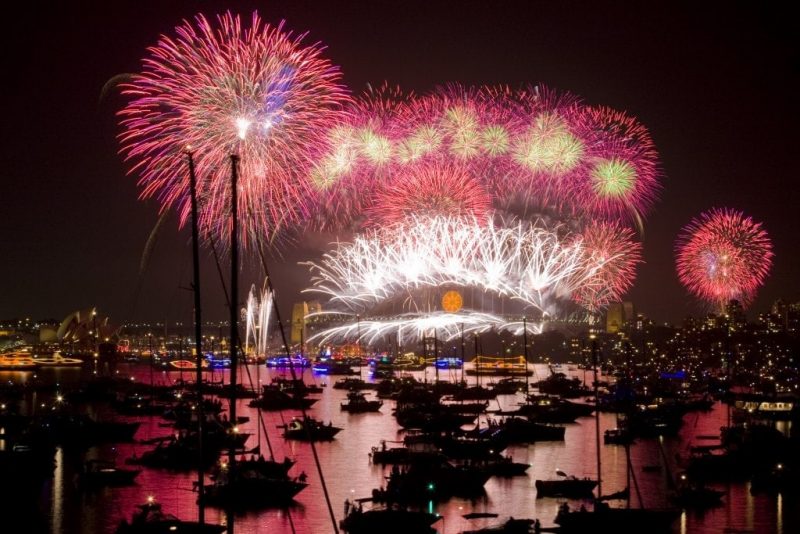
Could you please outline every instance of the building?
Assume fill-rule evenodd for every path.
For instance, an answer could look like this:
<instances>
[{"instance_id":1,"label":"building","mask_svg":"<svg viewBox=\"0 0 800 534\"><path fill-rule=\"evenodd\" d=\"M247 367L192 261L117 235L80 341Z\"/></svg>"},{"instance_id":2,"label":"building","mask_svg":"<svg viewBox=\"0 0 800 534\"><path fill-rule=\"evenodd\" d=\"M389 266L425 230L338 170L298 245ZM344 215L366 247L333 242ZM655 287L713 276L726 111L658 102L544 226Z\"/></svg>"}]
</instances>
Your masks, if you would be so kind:
<instances>
[{"instance_id":1,"label":"building","mask_svg":"<svg viewBox=\"0 0 800 534\"><path fill-rule=\"evenodd\" d=\"M634 310L632 302L620 302L616 303L612 303L608 308L606 314L606 332L609 333L614 334L620 331L624 326L626 322L631 321L634 317Z\"/></svg>"}]
</instances>

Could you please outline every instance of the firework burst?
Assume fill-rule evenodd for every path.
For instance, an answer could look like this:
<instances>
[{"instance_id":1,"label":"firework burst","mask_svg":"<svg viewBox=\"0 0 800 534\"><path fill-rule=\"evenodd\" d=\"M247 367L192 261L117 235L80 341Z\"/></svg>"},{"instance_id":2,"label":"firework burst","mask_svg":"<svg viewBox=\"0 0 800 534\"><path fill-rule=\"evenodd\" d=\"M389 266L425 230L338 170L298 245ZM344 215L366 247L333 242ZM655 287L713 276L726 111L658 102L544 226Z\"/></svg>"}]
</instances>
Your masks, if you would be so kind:
<instances>
[{"instance_id":1,"label":"firework burst","mask_svg":"<svg viewBox=\"0 0 800 534\"><path fill-rule=\"evenodd\" d=\"M587 267L590 273L573 295L573 299L590 312L595 312L620 299L633 283L638 265L642 262L641 253L641 244L636 241L632 230L615 222L601 222L591 222L580 234Z\"/></svg>"},{"instance_id":2,"label":"firework burst","mask_svg":"<svg viewBox=\"0 0 800 534\"><path fill-rule=\"evenodd\" d=\"M269 327L273 304L273 296L271 290L265 289L257 294L255 286L252 286L248 296L246 308L242 312L246 329L245 342L245 354L249 354L251 347L258 356L267 356L269 340Z\"/></svg>"},{"instance_id":3,"label":"firework burst","mask_svg":"<svg viewBox=\"0 0 800 534\"><path fill-rule=\"evenodd\" d=\"M376 227L392 225L414 217L421 218L430 218L438 216L451 217L469 217L485 219L491 206L491 197L482 185L461 166L450 164L439 165L427 164L403 169L398 172L394 180L386 184L378 190L367 213L370 224Z\"/></svg>"},{"instance_id":4,"label":"firework burst","mask_svg":"<svg viewBox=\"0 0 800 534\"><path fill-rule=\"evenodd\" d=\"M563 235L565 228L549 228L521 222L485 220L470 218L435 217L422 219L416 218L359 236L351 243L341 243L319 263L307 263L313 275L313 287L306 291L325 295L345 311L360 312L382 304L400 301L408 309L416 312L429 306L430 290L447 287L471 288L498 298L517 301L541 317L554 315L561 304L611 262L618 259L618 254L601 258L587 251L581 236Z\"/></svg>"},{"instance_id":5,"label":"firework burst","mask_svg":"<svg viewBox=\"0 0 800 534\"><path fill-rule=\"evenodd\" d=\"M176 28L174 37L162 36L143 61L143 69L122 90L131 100L119 114L124 131L120 136L123 154L134 164L130 172L140 175L141 197L158 197L163 209L176 208L183 224L190 213L184 156L189 146L194 154L198 177L201 229L224 242L228 237L229 155L240 155L239 209L243 215L242 241L245 245L256 235L271 233L306 216L312 188L309 177L313 162L308 154L325 140L319 133L328 130L348 97L337 68L321 56L320 45L303 46L304 35L294 36L284 30L283 23L271 27L254 14L246 28L239 17L226 12L213 23L200 15Z\"/></svg>"},{"instance_id":6,"label":"firework burst","mask_svg":"<svg viewBox=\"0 0 800 534\"><path fill-rule=\"evenodd\" d=\"M730 209L712 209L691 221L682 231L676 243L676 260L678 276L690 293L709 303L721 308L731 299L737 299L745 306L752 301L758 288L762 285L770 269L773 255L771 242L763 226L738 211Z\"/></svg>"},{"instance_id":7,"label":"firework burst","mask_svg":"<svg viewBox=\"0 0 800 534\"><path fill-rule=\"evenodd\" d=\"M576 194L577 206L591 214L609 219L633 219L637 221L648 212L655 201L660 190L657 154L648 131L636 120L624 113L605 107L587 107L580 110L576 122L580 122L587 149L586 159L588 167L576 182Z\"/></svg>"}]
</instances>

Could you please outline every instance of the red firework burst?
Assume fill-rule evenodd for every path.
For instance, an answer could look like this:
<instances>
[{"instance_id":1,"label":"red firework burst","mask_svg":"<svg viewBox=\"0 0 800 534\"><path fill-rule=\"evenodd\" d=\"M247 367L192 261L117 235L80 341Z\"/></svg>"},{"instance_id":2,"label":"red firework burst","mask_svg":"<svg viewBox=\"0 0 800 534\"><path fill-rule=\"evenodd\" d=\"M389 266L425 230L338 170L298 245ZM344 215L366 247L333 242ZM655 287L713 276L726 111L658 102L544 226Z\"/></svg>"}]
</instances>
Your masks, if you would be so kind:
<instances>
[{"instance_id":1,"label":"red firework burst","mask_svg":"<svg viewBox=\"0 0 800 534\"><path fill-rule=\"evenodd\" d=\"M394 181L386 184L377 191L372 200L371 206L367 209L368 225L379 227L396 224L410 217L432 217L439 216L458 217L465 216L483 219L491 206L491 197L478 181L462 167L451 164L429 164L409 167L396 175Z\"/></svg>"},{"instance_id":2,"label":"red firework burst","mask_svg":"<svg viewBox=\"0 0 800 534\"><path fill-rule=\"evenodd\" d=\"M300 44L306 34L295 36L284 31L283 22L276 27L263 23L255 13L246 29L238 16L226 13L211 23L202 14L176 28L174 37L162 36L143 61L143 69L122 90L132 100L119 114L124 131L120 134L122 154L134 164L131 171L140 175L141 197L158 197L164 209L176 207L183 224L189 215L188 184L184 153L191 145L197 170L201 230L227 242L230 187L229 155L240 155L239 209L242 217L242 241L245 245L257 235L271 233L306 216L312 191L310 150L324 141L321 134L333 123L342 104L349 100L338 69L321 56L322 46Z\"/></svg>"},{"instance_id":3,"label":"red firework burst","mask_svg":"<svg viewBox=\"0 0 800 534\"><path fill-rule=\"evenodd\" d=\"M735 210L724 208L711 210L692 220L682 231L676 243L676 265L679 278L688 291L703 300L719 307L723 306L732 299L738 300L745 306L751 302L757 290L763 283L771 267L773 255L771 241L761 224Z\"/></svg>"},{"instance_id":4,"label":"red firework burst","mask_svg":"<svg viewBox=\"0 0 800 534\"><path fill-rule=\"evenodd\" d=\"M580 289L573 295L573 299L586 309L595 312L620 299L631 286L635 278L637 266L642 262L641 245L636 239L633 230L618 223L601 221L590 223L579 236L584 250L587 276Z\"/></svg>"}]
</instances>

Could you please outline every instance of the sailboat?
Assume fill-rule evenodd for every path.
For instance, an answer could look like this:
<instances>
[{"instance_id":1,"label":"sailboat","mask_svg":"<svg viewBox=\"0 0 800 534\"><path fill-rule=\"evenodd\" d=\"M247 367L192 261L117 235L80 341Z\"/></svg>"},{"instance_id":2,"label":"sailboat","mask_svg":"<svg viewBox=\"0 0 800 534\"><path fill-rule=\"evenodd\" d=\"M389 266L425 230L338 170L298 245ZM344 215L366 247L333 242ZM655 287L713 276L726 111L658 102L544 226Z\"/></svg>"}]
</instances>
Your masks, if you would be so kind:
<instances>
[{"instance_id":1,"label":"sailboat","mask_svg":"<svg viewBox=\"0 0 800 534\"><path fill-rule=\"evenodd\" d=\"M204 485L201 504L222 507L228 510L237 510L290 504L294 496L306 487L305 475L295 478L289 477L286 470L276 469L272 460L268 461L262 457L245 461L236 461L236 449L229 449L228 462L223 467L212 484ZM231 155L232 183L231 191L232 219L231 239L230 346L231 354L230 377L230 391L237 391L236 377L238 360L238 243L238 204L237 200L238 156ZM236 421L236 394L230 397L230 421Z\"/></svg>"},{"instance_id":2,"label":"sailboat","mask_svg":"<svg viewBox=\"0 0 800 534\"><path fill-rule=\"evenodd\" d=\"M163 512L160 505L150 496L144 504L139 505L130 522L123 520L118 526L115 534L170 534L174 533L197 534L220 534L226 531L227 527L223 525L217 525L198 522L181 520L174 516Z\"/></svg>"},{"instance_id":3,"label":"sailboat","mask_svg":"<svg viewBox=\"0 0 800 534\"><path fill-rule=\"evenodd\" d=\"M599 421L599 409L595 414L596 432L598 491L599 496L594 502L592 509L587 509L583 506L578 510L572 510L566 502L560 506L554 521L560 527L559 532L565 533L586 532L590 531L623 533L644 532L670 532L672 523L680 516L680 510L673 508L641 508L641 495L639 498L640 508L630 508L630 497L628 487L620 494L627 498L628 506L624 508L612 507L606 503L601 490L601 465ZM595 390L595 400L598 400L597 359L597 347L594 341L592 347ZM634 474L631 467L629 445L626 445L626 461L627 473L630 478Z\"/></svg>"},{"instance_id":4,"label":"sailboat","mask_svg":"<svg viewBox=\"0 0 800 534\"><path fill-rule=\"evenodd\" d=\"M192 153L187 150L192 220L193 286L194 296L194 315L196 360L194 364L198 397L197 430L196 450L198 471L197 487L199 492L198 522L182 520L170 514L165 514L152 496L134 512L130 523L124 520L118 525L117 534L169 534L174 532L197 534L220 534L228 530L227 526L210 524L205 523L203 481L203 458L216 453L214 449L209 449L204 443L203 437L205 422L202 389L202 370L203 354L201 348L201 321L198 218L195 169Z\"/></svg>"}]
</instances>

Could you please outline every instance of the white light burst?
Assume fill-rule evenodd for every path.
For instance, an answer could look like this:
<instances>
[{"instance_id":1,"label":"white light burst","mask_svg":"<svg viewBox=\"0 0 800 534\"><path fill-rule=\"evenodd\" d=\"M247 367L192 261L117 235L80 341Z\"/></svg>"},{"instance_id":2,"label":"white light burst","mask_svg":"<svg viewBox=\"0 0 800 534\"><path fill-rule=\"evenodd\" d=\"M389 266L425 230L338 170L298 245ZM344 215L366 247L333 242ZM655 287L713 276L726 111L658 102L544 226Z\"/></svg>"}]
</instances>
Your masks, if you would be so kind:
<instances>
[{"instance_id":1,"label":"white light burst","mask_svg":"<svg viewBox=\"0 0 800 534\"><path fill-rule=\"evenodd\" d=\"M537 324L557 315L560 307L569 302L580 289L595 283L598 273L617 256L599 258L586 247L582 235L561 225L549 227L540 221L529 223L499 218L480 220L472 218L435 217L431 218L413 218L403 223L357 236L352 243L340 243L318 263L306 262L312 273L312 287L305 291L325 295L335 313L361 314L360 333L354 323L320 332L317 337L324 340L360 336L369 342L389 333L420 336L423 332L438 329L447 338L460 333L461 324L471 333L496 328L518 330L517 325L510 327L502 317L476 310L453 314L434 313L423 301L430 298L430 290L443 287L475 290L493 297L520 302L525 314L532 314ZM381 304L400 301L408 313L385 320L365 320L364 316Z\"/></svg>"},{"instance_id":2,"label":"white light burst","mask_svg":"<svg viewBox=\"0 0 800 534\"><path fill-rule=\"evenodd\" d=\"M245 354L250 354L251 339L253 350L257 356L267 356L269 325L273 303L272 293L268 288L261 291L260 295L257 295L255 284L251 288L247 301L247 305L244 311L246 328L245 343Z\"/></svg>"}]
</instances>

